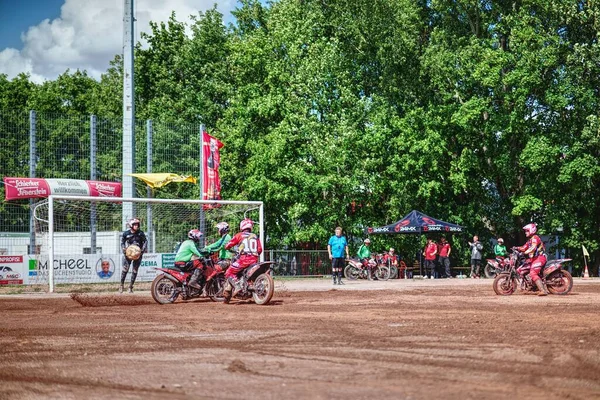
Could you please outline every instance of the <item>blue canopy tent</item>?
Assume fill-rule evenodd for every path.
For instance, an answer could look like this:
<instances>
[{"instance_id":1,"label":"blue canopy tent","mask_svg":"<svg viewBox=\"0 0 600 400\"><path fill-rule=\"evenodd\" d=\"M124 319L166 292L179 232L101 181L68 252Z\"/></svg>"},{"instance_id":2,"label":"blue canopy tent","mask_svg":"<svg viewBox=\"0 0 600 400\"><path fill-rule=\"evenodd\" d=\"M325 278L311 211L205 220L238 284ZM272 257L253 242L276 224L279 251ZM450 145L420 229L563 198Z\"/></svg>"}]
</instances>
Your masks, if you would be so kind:
<instances>
[{"instance_id":1,"label":"blue canopy tent","mask_svg":"<svg viewBox=\"0 0 600 400\"><path fill-rule=\"evenodd\" d=\"M459 225L447 222L430 217L417 210L413 210L400 220L392 224L380 227L368 227L365 232L370 235L377 234L408 234L439 233L445 233L450 234L463 232L463 227ZM422 261L420 258L420 273L422 276Z\"/></svg>"}]
</instances>

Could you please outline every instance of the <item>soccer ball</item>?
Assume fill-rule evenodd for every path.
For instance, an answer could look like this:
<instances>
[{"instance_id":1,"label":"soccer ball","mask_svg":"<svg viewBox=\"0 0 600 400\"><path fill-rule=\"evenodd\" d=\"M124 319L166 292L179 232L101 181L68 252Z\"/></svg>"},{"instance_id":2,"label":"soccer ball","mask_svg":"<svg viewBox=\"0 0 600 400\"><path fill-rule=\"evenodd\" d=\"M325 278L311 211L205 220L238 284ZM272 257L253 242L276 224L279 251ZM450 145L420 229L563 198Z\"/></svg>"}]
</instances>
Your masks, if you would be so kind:
<instances>
[{"instance_id":1,"label":"soccer ball","mask_svg":"<svg viewBox=\"0 0 600 400\"><path fill-rule=\"evenodd\" d=\"M139 259L141 256L142 252L140 247L134 244L133 244L129 246L128 246L125 252L125 254L128 259L135 260Z\"/></svg>"}]
</instances>

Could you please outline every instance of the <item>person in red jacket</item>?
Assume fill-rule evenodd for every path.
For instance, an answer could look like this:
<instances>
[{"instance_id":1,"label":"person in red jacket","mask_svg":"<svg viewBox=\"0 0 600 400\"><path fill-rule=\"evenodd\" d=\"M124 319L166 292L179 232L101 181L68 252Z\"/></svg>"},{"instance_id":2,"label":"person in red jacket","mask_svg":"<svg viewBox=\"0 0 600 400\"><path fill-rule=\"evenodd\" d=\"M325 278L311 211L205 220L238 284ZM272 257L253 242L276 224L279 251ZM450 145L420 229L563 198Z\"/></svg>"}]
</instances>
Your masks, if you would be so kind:
<instances>
[{"instance_id":1,"label":"person in red jacket","mask_svg":"<svg viewBox=\"0 0 600 400\"><path fill-rule=\"evenodd\" d=\"M424 252L425 258L425 268L427 276L423 277L426 278L434 279L435 271L435 261L437 257L438 249L436 244L432 239L428 239L428 242Z\"/></svg>"},{"instance_id":2,"label":"person in red jacket","mask_svg":"<svg viewBox=\"0 0 600 400\"><path fill-rule=\"evenodd\" d=\"M252 233L252 229L254 224L252 220L246 218L240 222L240 231L225 245L225 249L228 250L237 245L239 256L231 265L227 270L225 275L227 279L228 283L225 288L224 295L226 302L240 290L238 283L238 276L243 270L259 261L259 256L262 252L262 245L260 239L256 234Z\"/></svg>"},{"instance_id":3,"label":"person in red jacket","mask_svg":"<svg viewBox=\"0 0 600 400\"><path fill-rule=\"evenodd\" d=\"M548 293L539 275L547 260L545 252L545 247L540 237L536 234L537 230L537 226L535 223L531 223L523 227L527 238L529 239L523 246L517 247L517 250L524 253L527 258L524 266L518 269L525 267L524 270L529 269L529 273L532 280L539 290L538 295L541 296L546 296Z\"/></svg>"},{"instance_id":4,"label":"person in red jacket","mask_svg":"<svg viewBox=\"0 0 600 400\"><path fill-rule=\"evenodd\" d=\"M451 252L451 245L447 242L445 237L442 237L440 242L438 245L438 252L440 267L443 270L440 272L444 273L446 278L452 278L452 276L449 257Z\"/></svg>"}]
</instances>

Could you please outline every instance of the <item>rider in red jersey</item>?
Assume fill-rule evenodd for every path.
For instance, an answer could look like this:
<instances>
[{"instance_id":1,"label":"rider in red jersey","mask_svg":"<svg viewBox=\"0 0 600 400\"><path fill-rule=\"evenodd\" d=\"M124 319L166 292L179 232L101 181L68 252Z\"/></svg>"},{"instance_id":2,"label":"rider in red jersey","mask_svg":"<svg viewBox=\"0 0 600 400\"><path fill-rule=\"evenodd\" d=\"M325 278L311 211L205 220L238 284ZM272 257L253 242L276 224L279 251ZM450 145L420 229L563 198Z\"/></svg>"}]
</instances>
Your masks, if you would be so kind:
<instances>
[{"instance_id":1,"label":"rider in red jersey","mask_svg":"<svg viewBox=\"0 0 600 400\"><path fill-rule=\"evenodd\" d=\"M240 231L225 245L225 249L228 250L235 246L238 246L239 258L231 264L230 268L226 272L226 277L229 283L224 291L226 302L239 291L238 278L238 274L246 268L259 261L259 256L262 252L262 245L260 239L256 234L252 233L252 229L254 224L252 220L246 218L240 222ZM231 292L233 286L234 290L233 295Z\"/></svg>"},{"instance_id":2,"label":"rider in red jersey","mask_svg":"<svg viewBox=\"0 0 600 400\"><path fill-rule=\"evenodd\" d=\"M546 296L548 293L539 275L547 260L545 252L545 247L540 237L536 234L537 230L537 226L535 223L531 223L523 227L527 238L530 238L523 246L517 247L517 250L524 253L528 257L523 267L529 268L531 278L539 290L538 295L541 296Z\"/></svg>"}]
</instances>

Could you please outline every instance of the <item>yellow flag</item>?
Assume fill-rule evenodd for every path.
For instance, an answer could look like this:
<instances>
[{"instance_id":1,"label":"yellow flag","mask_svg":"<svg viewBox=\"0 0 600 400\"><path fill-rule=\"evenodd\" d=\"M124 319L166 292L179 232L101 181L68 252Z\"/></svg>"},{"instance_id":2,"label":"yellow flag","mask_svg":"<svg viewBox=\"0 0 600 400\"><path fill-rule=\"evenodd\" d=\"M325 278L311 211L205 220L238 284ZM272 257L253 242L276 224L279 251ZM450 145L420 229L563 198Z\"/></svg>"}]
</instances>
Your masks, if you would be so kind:
<instances>
[{"instance_id":1,"label":"yellow flag","mask_svg":"<svg viewBox=\"0 0 600 400\"><path fill-rule=\"evenodd\" d=\"M184 182L197 183L196 179L192 176L187 176L179 175L171 173L139 173L137 174L128 174L145 182L149 186L153 188L159 188L164 186L172 182Z\"/></svg>"},{"instance_id":2,"label":"yellow flag","mask_svg":"<svg viewBox=\"0 0 600 400\"><path fill-rule=\"evenodd\" d=\"M582 247L583 255L588 257L590 256L587 250L584 246L583 244Z\"/></svg>"}]
</instances>

